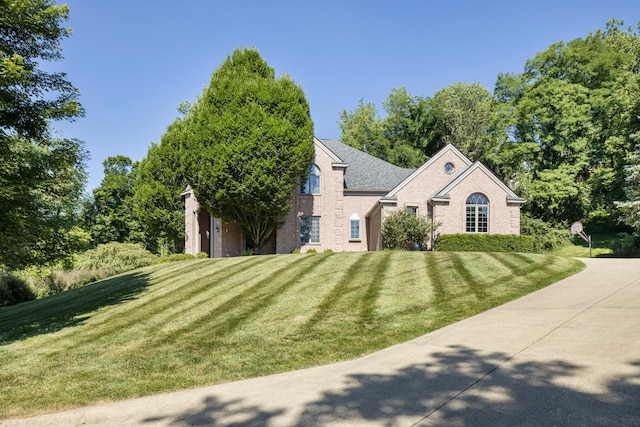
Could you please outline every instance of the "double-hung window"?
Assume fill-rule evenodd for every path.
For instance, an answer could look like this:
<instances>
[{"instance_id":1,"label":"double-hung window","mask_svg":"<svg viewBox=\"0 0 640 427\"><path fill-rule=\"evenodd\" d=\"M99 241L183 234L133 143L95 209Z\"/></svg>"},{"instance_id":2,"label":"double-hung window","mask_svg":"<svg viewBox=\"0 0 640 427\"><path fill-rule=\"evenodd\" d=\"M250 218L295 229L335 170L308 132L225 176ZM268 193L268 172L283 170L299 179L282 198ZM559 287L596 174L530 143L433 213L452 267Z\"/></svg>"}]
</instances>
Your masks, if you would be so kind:
<instances>
[{"instance_id":1,"label":"double-hung window","mask_svg":"<svg viewBox=\"0 0 640 427\"><path fill-rule=\"evenodd\" d=\"M306 244L309 243L317 244L320 243L320 216L311 216L309 217L301 217L299 225L300 225L300 243Z\"/></svg>"}]
</instances>

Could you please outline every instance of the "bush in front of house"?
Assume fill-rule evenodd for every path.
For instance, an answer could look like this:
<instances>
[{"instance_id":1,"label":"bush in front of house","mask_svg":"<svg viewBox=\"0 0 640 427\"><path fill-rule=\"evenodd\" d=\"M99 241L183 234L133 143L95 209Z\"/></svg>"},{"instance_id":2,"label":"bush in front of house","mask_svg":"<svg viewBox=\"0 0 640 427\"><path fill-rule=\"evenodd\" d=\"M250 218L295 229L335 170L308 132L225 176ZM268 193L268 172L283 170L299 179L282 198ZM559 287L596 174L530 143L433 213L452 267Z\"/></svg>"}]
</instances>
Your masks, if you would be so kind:
<instances>
[{"instance_id":1,"label":"bush in front of house","mask_svg":"<svg viewBox=\"0 0 640 427\"><path fill-rule=\"evenodd\" d=\"M150 252L140 245L131 243L126 243L113 242L100 245L93 249L89 250L79 256L76 265L76 269L87 270L98 270L105 271L112 275L121 273L141 267L151 265L158 257Z\"/></svg>"},{"instance_id":2,"label":"bush in front of house","mask_svg":"<svg viewBox=\"0 0 640 427\"><path fill-rule=\"evenodd\" d=\"M406 250L426 250L429 239L429 235L436 226L427 217L419 216L405 209L398 209L390 214L384 221L381 228L381 233L384 245L387 249Z\"/></svg>"},{"instance_id":3,"label":"bush in front of house","mask_svg":"<svg viewBox=\"0 0 640 427\"><path fill-rule=\"evenodd\" d=\"M533 252L533 240L532 236L514 235L486 234L446 234L438 236L434 245L434 250L439 251L459 251L482 252Z\"/></svg>"},{"instance_id":4,"label":"bush in front of house","mask_svg":"<svg viewBox=\"0 0 640 427\"><path fill-rule=\"evenodd\" d=\"M553 251L573 244L569 235L568 227L564 228L558 228L542 220L523 214L520 221L522 235L531 236L533 239L533 248L534 252Z\"/></svg>"},{"instance_id":5,"label":"bush in front of house","mask_svg":"<svg viewBox=\"0 0 640 427\"><path fill-rule=\"evenodd\" d=\"M0 307L8 306L36 299L35 295L29 286L26 281L10 273L4 273L0 272Z\"/></svg>"}]
</instances>

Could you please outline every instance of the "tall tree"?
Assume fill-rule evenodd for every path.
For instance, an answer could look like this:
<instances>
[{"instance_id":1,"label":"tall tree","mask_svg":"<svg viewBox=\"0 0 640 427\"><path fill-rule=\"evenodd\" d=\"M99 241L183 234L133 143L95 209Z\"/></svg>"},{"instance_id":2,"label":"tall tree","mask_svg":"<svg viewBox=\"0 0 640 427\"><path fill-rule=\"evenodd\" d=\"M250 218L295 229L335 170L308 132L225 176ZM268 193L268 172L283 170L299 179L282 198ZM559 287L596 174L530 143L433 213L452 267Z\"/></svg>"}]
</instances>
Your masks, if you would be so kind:
<instances>
[{"instance_id":1,"label":"tall tree","mask_svg":"<svg viewBox=\"0 0 640 427\"><path fill-rule=\"evenodd\" d=\"M209 85L183 118L176 120L168 129L163 138L179 156L182 174L193 189L200 204L212 214L239 225L253 248L259 248L283 221L291 206L291 196L301 177L307 173L313 154L313 124L310 117L309 106L302 89L287 75L276 79L274 71L255 49L236 49L213 74Z\"/></svg>"},{"instance_id":2,"label":"tall tree","mask_svg":"<svg viewBox=\"0 0 640 427\"><path fill-rule=\"evenodd\" d=\"M378 113L375 104L369 102L365 103L361 98L355 110L348 112L344 109L340 114L340 118L339 125L342 131L342 142L381 159L388 160L390 145L388 138L385 134L383 122Z\"/></svg>"},{"instance_id":3,"label":"tall tree","mask_svg":"<svg viewBox=\"0 0 640 427\"><path fill-rule=\"evenodd\" d=\"M180 172L176 157L171 151L169 145L160 143L151 145L146 156L140 163L134 188L133 201L134 211L146 235L145 246L150 250L161 255L181 252L184 248L184 206L181 195L186 183Z\"/></svg>"},{"instance_id":4,"label":"tall tree","mask_svg":"<svg viewBox=\"0 0 640 427\"><path fill-rule=\"evenodd\" d=\"M77 100L79 91L67 80L65 72L46 72L40 68L40 61L56 61L62 59L60 43L62 39L70 35L72 30L60 26L68 17L68 5L57 6L53 0L38 0L12 1L2 0L0 4L0 98L0 135L15 134L31 138L40 139L45 136L49 119L72 119L82 114L82 110Z\"/></svg>"},{"instance_id":5,"label":"tall tree","mask_svg":"<svg viewBox=\"0 0 640 427\"><path fill-rule=\"evenodd\" d=\"M60 41L70 34L70 30L61 26L68 16L68 6L56 6L52 0L27 0L23 1L0 1L0 249L0 264L15 266L33 263L48 263L67 256L83 238L73 226L78 200L86 179L84 164L87 155L80 141L52 138L48 128L50 120L72 119L84 113L78 102L78 91L66 78L65 73L44 71L40 66L41 61L53 62L62 59Z\"/></svg>"},{"instance_id":6,"label":"tall tree","mask_svg":"<svg viewBox=\"0 0 640 427\"><path fill-rule=\"evenodd\" d=\"M636 232L640 232L640 148L635 153L630 156L628 165L625 167L626 181L626 185L624 189L626 194L626 201L615 203L621 212L621 220L626 224L635 229Z\"/></svg>"},{"instance_id":7,"label":"tall tree","mask_svg":"<svg viewBox=\"0 0 640 427\"><path fill-rule=\"evenodd\" d=\"M145 243L145 237L140 223L135 213L133 204L134 188L137 175L137 163L133 163L129 157L120 155L107 158L103 163L104 169L104 177L99 187L93 190L93 197L85 207L85 219L91 235L92 243L95 245L112 242L120 242Z\"/></svg>"},{"instance_id":8,"label":"tall tree","mask_svg":"<svg viewBox=\"0 0 640 427\"><path fill-rule=\"evenodd\" d=\"M31 264L46 264L69 257L88 242L87 236L77 227L79 204L86 180L84 161L87 155L81 142L75 140L59 139L51 139L45 144L38 144L26 138L13 135L3 137L0 167L0 263L10 267L20 267Z\"/></svg>"},{"instance_id":9,"label":"tall tree","mask_svg":"<svg viewBox=\"0 0 640 427\"><path fill-rule=\"evenodd\" d=\"M341 113L339 122L342 132L341 141L346 144L401 167L419 167L426 159L423 150L425 142L420 133L420 125L416 122L415 115L421 113L419 99L411 97L405 87L392 90L383 104L387 116L383 119L379 116L376 105L360 100L355 110L349 112L345 110Z\"/></svg>"},{"instance_id":10,"label":"tall tree","mask_svg":"<svg viewBox=\"0 0 640 427\"><path fill-rule=\"evenodd\" d=\"M488 132L496 107L495 101L491 93L478 83L469 84L458 82L444 88L436 92L430 101L431 107L432 139L440 140L443 145L450 143L460 150L473 160L481 159L486 152L490 150Z\"/></svg>"}]
</instances>

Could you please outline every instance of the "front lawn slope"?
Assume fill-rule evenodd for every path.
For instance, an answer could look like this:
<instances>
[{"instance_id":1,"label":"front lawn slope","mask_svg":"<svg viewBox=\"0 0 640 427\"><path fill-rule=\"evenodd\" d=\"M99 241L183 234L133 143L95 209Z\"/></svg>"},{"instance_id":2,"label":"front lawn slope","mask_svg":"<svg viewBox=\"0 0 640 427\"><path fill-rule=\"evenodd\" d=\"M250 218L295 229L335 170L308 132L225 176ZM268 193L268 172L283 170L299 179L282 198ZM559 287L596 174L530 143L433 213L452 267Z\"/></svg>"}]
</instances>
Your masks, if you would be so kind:
<instances>
[{"instance_id":1,"label":"front lawn slope","mask_svg":"<svg viewBox=\"0 0 640 427\"><path fill-rule=\"evenodd\" d=\"M241 379L353 358L420 335L548 285L584 268L577 260L547 255L490 253L382 252L260 256L215 260L201 260L155 265L43 299L0 310L0 419Z\"/></svg>"}]
</instances>

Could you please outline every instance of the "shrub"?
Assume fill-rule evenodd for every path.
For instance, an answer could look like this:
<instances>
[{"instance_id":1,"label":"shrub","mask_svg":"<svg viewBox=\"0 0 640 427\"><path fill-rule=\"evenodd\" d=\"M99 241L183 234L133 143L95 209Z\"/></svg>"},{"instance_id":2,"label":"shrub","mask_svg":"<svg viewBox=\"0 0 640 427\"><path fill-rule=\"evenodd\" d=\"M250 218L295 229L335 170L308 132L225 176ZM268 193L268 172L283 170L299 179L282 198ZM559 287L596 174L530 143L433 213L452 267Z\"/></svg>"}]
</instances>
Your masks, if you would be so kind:
<instances>
[{"instance_id":1,"label":"shrub","mask_svg":"<svg viewBox=\"0 0 640 427\"><path fill-rule=\"evenodd\" d=\"M243 251L242 256L252 256L254 255L254 251L251 249L246 249L244 250Z\"/></svg>"},{"instance_id":2,"label":"shrub","mask_svg":"<svg viewBox=\"0 0 640 427\"><path fill-rule=\"evenodd\" d=\"M158 258L139 244L111 242L112 243L103 244L80 255L76 266L78 269L93 270L100 270L112 275L117 274L141 267L150 265Z\"/></svg>"},{"instance_id":3,"label":"shrub","mask_svg":"<svg viewBox=\"0 0 640 427\"><path fill-rule=\"evenodd\" d=\"M294 248L291 253L294 254L300 254L301 252L300 248Z\"/></svg>"},{"instance_id":4,"label":"shrub","mask_svg":"<svg viewBox=\"0 0 640 427\"><path fill-rule=\"evenodd\" d=\"M429 234L438 226L433 224L426 217L422 217L405 209L398 209L390 214L384 221L382 225L381 232L385 247L389 249L410 250L426 250L429 239Z\"/></svg>"},{"instance_id":5,"label":"shrub","mask_svg":"<svg viewBox=\"0 0 640 427\"><path fill-rule=\"evenodd\" d=\"M640 256L640 234L632 235L625 233L621 233L616 240L612 242L611 248L615 256L626 257L633 257Z\"/></svg>"},{"instance_id":6,"label":"shrub","mask_svg":"<svg viewBox=\"0 0 640 427\"><path fill-rule=\"evenodd\" d=\"M163 256L155 261L154 263L174 262L179 261L191 260L195 259L195 256L191 254L181 253L176 253L167 256Z\"/></svg>"},{"instance_id":7,"label":"shrub","mask_svg":"<svg viewBox=\"0 0 640 427\"><path fill-rule=\"evenodd\" d=\"M325 248L324 253L333 253L333 250L329 248L330 249L326 249Z\"/></svg>"},{"instance_id":8,"label":"shrub","mask_svg":"<svg viewBox=\"0 0 640 427\"><path fill-rule=\"evenodd\" d=\"M437 238L434 246L434 250L441 251L465 251L488 252L533 252L533 240L532 236L514 235L486 234L447 234L441 235Z\"/></svg>"},{"instance_id":9,"label":"shrub","mask_svg":"<svg viewBox=\"0 0 640 427\"><path fill-rule=\"evenodd\" d=\"M312 249L307 250L306 253L309 254L313 254L317 253L317 250L312 248Z\"/></svg>"},{"instance_id":10,"label":"shrub","mask_svg":"<svg viewBox=\"0 0 640 427\"><path fill-rule=\"evenodd\" d=\"M205 252L199 252L196 256L197 259L204 259L209 258L209 255Z\"/></svg>"},{"instance_id":11,"label":"shrub","mask_svg":"<svg viewBox=\"0 0 640 427\"><path fill-rule=\"evenodd\" d=\"M0 307L3 307L17 304L23 302L34 300L35 296L26 281L19 277L10 273L0 273Z\"/></svg>"},{"instance_id":12,"label":"shrub","mask_svg":"<svg viewBox=\"0 0 640 427\"><path fill-rule=\"evenodd\" d=\"M533 252L550 251L556 250L571 245L571 239L568 232L568 227L565 229L557 228L542 220L523 214L521 217L521 234L533 237Z\"/></svg>"},{"instance_id":13,"label":"shrub","mask_svg":"<svg viewBox=\"0 0 640 427\"><path fill-rule=\"evenodd\" d=\"M83 270L79 269L71 270L64 270L59 266L54 268L41 266L33 266L14 272L17 277L26 282L33 292L36 298L43 298L70 289L76 288L107 277L111 274L100 270Z\"/></svg>"}]
</instances>

